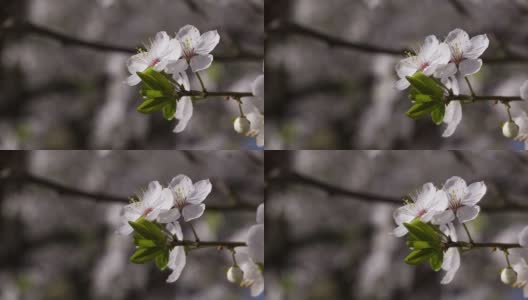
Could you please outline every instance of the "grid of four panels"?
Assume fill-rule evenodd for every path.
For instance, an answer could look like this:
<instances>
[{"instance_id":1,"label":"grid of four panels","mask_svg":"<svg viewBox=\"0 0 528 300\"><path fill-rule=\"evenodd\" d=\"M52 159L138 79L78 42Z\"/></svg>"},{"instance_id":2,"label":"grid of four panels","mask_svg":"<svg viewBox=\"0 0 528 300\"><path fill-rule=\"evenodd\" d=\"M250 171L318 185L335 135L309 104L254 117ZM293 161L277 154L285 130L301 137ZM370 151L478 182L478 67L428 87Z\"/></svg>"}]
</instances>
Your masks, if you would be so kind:
<instances>
[{"instance_id":1,"label":"grid of four panels","mask_svg":"<svg viewBox=\"0 0 528 300\"><path fill-rule=\"evenodd\" d=\"M472 0L426 1L410 0L185 0L179 1L99 0L93 1L5 0L0 16L0 206L0 300L37 299L194 299L199 300L258 299L284 300L291 299L528 299L528 206L526 182L528 171L528 106L528 59L527 2Z\"/></svg>"}]
</instances>

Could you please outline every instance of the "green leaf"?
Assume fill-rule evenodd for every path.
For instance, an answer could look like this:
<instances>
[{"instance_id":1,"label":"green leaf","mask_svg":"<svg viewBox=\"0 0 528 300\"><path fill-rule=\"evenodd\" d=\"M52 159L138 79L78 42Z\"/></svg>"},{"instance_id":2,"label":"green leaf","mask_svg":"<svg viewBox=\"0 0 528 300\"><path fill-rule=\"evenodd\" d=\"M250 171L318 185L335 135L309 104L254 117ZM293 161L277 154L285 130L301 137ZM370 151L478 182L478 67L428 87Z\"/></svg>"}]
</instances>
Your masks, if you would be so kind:
<instances>
[{"instance_id":1,"label":"green leaf","mask_svg":"<svg viewBox=\"0 0 528 300\"><path fill-rule=\"evenodd\" d=\"M408 246L412 249L423 249L432 248L436 248L435 246L430 243L426 241L408 241Z\"/></svg>"},{"instance_id":2,"label":"green leaf","mask_svg":"<svg viewBox=\"0 0 528 300\"><path fill-rule=\"evenodd\" d=\"M157 257L158 255L163 254L163 250L160 248L140 248L130 257L130 261L137 264L142 264L146 262L150 261Z\"/></svg>"},{"instance_id":3,"label":"green leaf","mask_svg":"<svg viewBox=\"0 0 528 300\"><path fill-rule=\"evenodd\" d=\"M404 223L404 225L412 235L416 237L410 237L414 240L419 241L426 241L435 248L440 249L441 240L435 230L432 226L421 221L417 218L410 223Z\"/></svg>"},{"instance_id":4,"label":"green leaf","mask_svg":"<svg viewBox=\"0 0 528 300\"><path fill-rule=\"evenodd\" d=\"M134 222L128 222L133 227L134 231L144 239L153 241L157 245L161 247L166 247L166 238L159 226L147 220L143 219L139 219L138 221Z\"/></svg>"},{"instance_id":5,"label":"green leaf","mask_svg":"<svg viewBox=\"0 0 528 300\"><path fill-rule=\"evenodd\" d=\"M438 103L432 101L430 102L418 102L416 103L406 112L407 116L412 117L410 118L416 119L421 117L430 113L437 107Z\"/></svg>"},{"instance_id":6,"label":"green leaf","mask_svg":"<svg viewBox=\"0 0 528 300\"><path fill-rule=\"evenodd\" d=\"M168 249L164 251L163 252L163 253L157 256L155 260L156 265L160 270L161 271L165 270L167 267L168 262L169 258L169 253Z\"/></svg>"},{"instance_id":7,"label":"green leaf","mask_svg":"<svg viewBox=\"0 0 528 300\"><path fill-rule=\"evenodd\" d=\"M408 76L406 77L412 87L419 91L422 95L423 94L429 95L436 99L441 99L444 93L444 89L438 84L436 80L423 74L422 72L417 72L412 76Z\"/></svg>"},{"instance_id":8,"label":"green leaf","mask_svg":"<svg viewBox=\"0 0 528 300\"><path fill-rule=\"evenodd\" d=\"M166 120L172 120L176 111L176 101L172 101L164 106L162 110L163 116Z\"/></svg>"},{"instance_id":9,"label":"green leaf","mask_svg":"<svg viewBox=\"0 0 528 300\"><path fill-rule=\"evenodd\" d=\"M415 265L428 261L433 254L435 253L435 249L416 249L411 252L404 260L407 264L414 265Z\"/></svg>"},{"instance_id":10,"label":"green leaf","mask_svg":"<svg viewBox=\"0 0 528 300\"><path fill-rule=\"evenodd\" d=\"M441 251L435 251L433 255L430 256L429 260L431 268L432 269L437 272L438 271L441 269L443 262L443 252Z\"/></svg>"},{"instance_id":11,"label":"green leaf","mask_svg":"<svg viewBox=\"0 0 528 300\"><path fill-rule=\"evenodd\" d=\"M164 93L162 91L158 90L151 89L147 87L143 86L140 91L140 94L146 99L160 98L165 97Z\"/></svg>"},{"instance_id":12,"label":"green leaf","mask_svg":"<svg viewBox=\"0 0 528 300\"><path fill-rule=\"evenodd\" d=\"M142 248L149 248L158 247L158 245L152 240L147 239L145 238L141 235L137 233L134 233L134 244L139 247Z\"/></svg>"},{"instance_id":13,"label":"green leaf","mask_svg":"<svg viewBox=\"0 0 528 300\"><path fill-rule=\"evenodd\" d=\"M148 99L141 103L136 109L139 112L148 114L159 110L163 109L163 107L171 102L171 99L166 97L161 97L163 98L158 98Z\"/></svg>"},{"instance_id":14,"label":"green leaf","mask_svg":"<svg viewBox=\"0 0 528 300\"><path fill-rule=\"evenodd\" d=\"M416 102L422 103L426 102L430 102L434 100L431 95L421 94L416 94L411 97L411 101L412 100Z\"/></svg>"},{"instance_id":15,"label":"green leaf","mask_svg":"<svg viewBox=\"0 0 528 300\"><path fill-rule=\"evenodd\" d=\"M438 105L431 113L431 117L433 121L436 125L440 125L442 122L444 118L445 112L445 106L443 105Z\"/></svg>"},{"instance_id":16,"label":"green leaf","mask_svg":"<svg viewBox=\"0 0 528 300\"><path fill-rule=\"evenodd\" d=\"M173 95L174 91L174 87L170 81L166 76L159 72L151 68L147 68L144 72L137 72L138 75L147 87L153 90L157 90L162 91L166 95Z\"/></svg>"}]
</instances>

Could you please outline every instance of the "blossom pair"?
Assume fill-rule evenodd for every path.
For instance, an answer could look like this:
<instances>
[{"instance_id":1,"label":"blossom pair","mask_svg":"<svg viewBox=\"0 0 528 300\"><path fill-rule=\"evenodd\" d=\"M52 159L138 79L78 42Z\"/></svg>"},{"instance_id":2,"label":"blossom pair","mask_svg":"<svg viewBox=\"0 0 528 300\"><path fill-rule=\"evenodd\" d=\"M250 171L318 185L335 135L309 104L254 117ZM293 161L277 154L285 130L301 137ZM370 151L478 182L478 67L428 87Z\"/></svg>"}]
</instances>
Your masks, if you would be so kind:
<instances>
[{"instance_id":1,"label":"blossom pair","mask_svg":"<svg viewBox=\"0 0 528 300\"><path fill-rule=\"evenodd\" d=\"M396 86L399 90L403 90L411 86L406 77L411 76L420 71L429 76L433 76L439 79L444 85L452 90L453 94L458 95L459 91L459 86L457 77L457 73L464 77L475 73L479 71L482 65L482 60L480 57L489 45L489 40L485 34L475 36L470 39L468 34L463 29L455 29L448 34L445 40L441 42L433 35L427 36L423 44L417 52L413 55L400 61L396 66L396 73L400 79L397 81ZM452 135L456 129L462 118L462 110L460 101L451 101L447 106L443 121L447 126L442 135L444 137L448 137Z\"/></svg>"},{"instance_id":2,"label":"blossom pair","mask_svg":"<svg viewBox=\"0 0 528 300\"><path fill-rule=\"evenodd\" d=\"M172 75L174 80L178 83L178 89L190 90L190 83L186 72L189 66L194 73L209 68L213 60L213 56L209 53L219 44L220 36L216 30L207 32L200 35L199 30L191 25L187 25L179 30L175 37L171 39L165 31L158 32L151 44L146 46L146 50L130 57L127 63L128 70L131 74L126 81L129 86L137 85L141 80L136 72L143 72L148 68L152 68L159 72L163 71ZM181 132L185 129L193 114L193 105L191 97L185 96L178 100L174 117L178 122L173 131L177 133Z\"/></svg>"},{"instance_id":3,"label":"blossom pair","mask_svg":"<svg viewBox=\"0 0 528 300\"><path fill-rule=\"evenodd\" d=\"M165 31L158 32L150 45L147 45L145 50L131 57L127 62L128 69L131 74L125 82L131 86L136 85L141 81L136 72L141 72L150 67L157 71L164 71L170 74L179 74L186 71L189 66L195 72L207 69L213 61L213 56L209 53L219 44L220 36L216 30L207 32L201 35L198 29L191 25L186 25L180 29L174 38L170 38Z\"/></svg>"},{"instance_id":4,"label":"blossom pair","mask_svg":"<svg viewBox=\"0 0 528 300\"><path fill-rule=\"evenodd\" d=\"M407 204L397 209L394 213L394 220L398 226L394 231L394 235L400 237L407 234L408 230L403 223L409 223L417 218L426 223L430 222L438 226L444 232L445 236L449 236L452 241L457 241L457 234L453 223L456 219L461 223L465 223L475 219L478 215L480 211L479 202L485 194L487 189L483 181L473 183L468 186L462 178L455 176L448 179L441 189L437 189L432 183L425 183L417 193L411 196L411 201ZM443 261L442 268L446 273L441 283L446 284L450 283L453 279L460 266L460 253L458 248L451 247L445 252Z\"/></svg>"},{"instance_id":5,"label":"blossom pair","mask_svg":"<svg viewBox=\"0 0 528 300\"><path fill-rule=\"evenodd\" d=\"M123 210L122 225L118 232L124 235L128 235L134 231L128 223L130 221L136 221L141 218L151 221L156 221L163 224L171 223L177 221L182 217L187 222L198 218L202 216L205 210L205 204L202 203L212 190L212 185L208 179L199 181L193 184L191 179L184 175L178 175L172 179L169 185L165 188L157 181L150 182L147 189L143 194L139 196L139 201L137 201L125 206Z\"/></svg>"}]
</instances>

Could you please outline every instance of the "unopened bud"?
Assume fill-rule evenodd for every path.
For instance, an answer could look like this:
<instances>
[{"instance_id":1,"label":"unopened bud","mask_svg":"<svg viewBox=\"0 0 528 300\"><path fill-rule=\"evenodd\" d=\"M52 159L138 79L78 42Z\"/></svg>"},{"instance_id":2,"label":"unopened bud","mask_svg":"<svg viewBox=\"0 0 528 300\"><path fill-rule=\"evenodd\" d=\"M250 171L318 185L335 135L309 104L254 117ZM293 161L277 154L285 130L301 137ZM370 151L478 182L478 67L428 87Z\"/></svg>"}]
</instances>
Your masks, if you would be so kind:
<instances>
[{"instance_id":1,"label":"unopened bud","mask_svg":"<svg viewBox=\"0 0 528 300\"><path fill-rule=\"evenodd\" d=\"M519 132L519 127L516 123L512 121L507 121L509 122L505 122L502 127L502 132L505 137L510 138L516 138Z\"/></svg>"},{"instance_id":2,"label":"unopened bud","mask_svg":"<svg viewBox=\"0 0 528 300\"><path fill-rule=\"evenodd\" d=\"M234 123L234 127L235 131L241 134L247 134L248 131L249 133L250 127L250 123L248 119L246 117L242 116L235 119Z\"/></svg>"},{"instance_id":3,"label":"unopened bud","mask_svg":"<svg viewBox=\"0 0 528 300\"><path fill-rule=\"evenodd\" d=\"M517 273L510 267L506 267L508 268L504 268L501 273L501 281L506 284L508 285L512 285L516 283L517 279Z\"/></svg>"},{"instance_id":4,"label":"unopened bud","mask_svg":"<svg viewBox=\"0 0 528 300\"><path fill-rule=\"evenodd\" d=\"M243 278L243 271L237 266L233 266L229 268L227 272L227 277L228 281L233 283L238 284L242 282Z\"/></svg>"}]
</instances>

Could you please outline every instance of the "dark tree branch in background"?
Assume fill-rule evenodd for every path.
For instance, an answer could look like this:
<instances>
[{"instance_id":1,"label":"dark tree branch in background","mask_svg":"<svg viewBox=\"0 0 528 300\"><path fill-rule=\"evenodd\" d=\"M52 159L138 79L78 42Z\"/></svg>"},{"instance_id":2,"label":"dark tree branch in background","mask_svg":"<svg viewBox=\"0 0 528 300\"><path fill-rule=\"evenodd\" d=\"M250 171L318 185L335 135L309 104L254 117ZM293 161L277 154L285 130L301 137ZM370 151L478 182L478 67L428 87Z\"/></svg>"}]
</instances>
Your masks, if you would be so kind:
<instances>
[{"instance_id":1,"label":"dark tree branch in background","mask_svg":"<svg viewBox=\"0 0 528 300\"><path fill-rule=\"evenodd\" d=\"M281 23L274 23L268 31L273 34L284 35L297 35L321 41L325 43L330 47L334 47L371 54L383 54L400 56L404 56L407 51L412 52L412 49L402 48L391 48L368 44L360 42L350 41L334 36L322 32L308 27L290 22L285 22ZM508 56L500 57L483 57L483 60L487 63L528 63L528 57L510 54Z\"/></svg>"},{"instance_id":2,"label":"dark tree branch in background","mask_svg":"<svg viewBox=\"0 0 528 300\"><path fill-rule=\"evenodd\" d=\"M61 195L65 195L89 199L97 203L111 203L115 202L120 203L130 203L130 199L131 198L102 193L90 192L64 185L64 184L49 180L45 178L27 173L16 173L9 169L3 169L0 174L0 181L11 182L17 184L25 184L34 185L49 189L54 191ZM254 205L244 202L238 201L237 203L230 205L221 205L207 204L207 210L214 211L231 211L235 210L242 211L249 211L254 212L258 208Z\"/></svg>"},{"instance_id":3,"label":"dark tree branch in background","mask_svg":"<svg viewBox=\"0 0 528 300\"><path fill-rule=\"evenodd\" d=\"M464 16L469 17L470 15L468 11L464 6L459 0L449 0L449 2L454 8L458 13Z\"/></svg>"},{"instance_id":4,"label":"dark tree branch in background","mask_svg":"<svg viewBox=\"0 0 528 300\"><path fill-rule=\"evenodd\" d=\"M2 27L0 32L12 30L18 33L38 36L54 40L66 46L76 46L99 51L118 52L130 54L134 54L138 52L138 48L127 47L104 43L103 42L89 41L71 36L27 21L13 21L9 22L6 22ZM230 55L223 55L215 54L214 57L216 61L224 62L243 61L248 61L261 62L264 56L244 50L238 50L236 54Z\"/></svg>"},{"instance_id":5,"label":"dark tree branch in background","mask_svg":"<svg viewBox=\"0 0 528 300\"><path fill-rule=\"evenodd\" d=\"M403 205L403 200L400 198L353 190L343 188L311 177L294 172L290 172L286 174L281 174L269 179L282 185L293 184L307 186L325 191L328 195L335 196L343 196L357 201L371 203L382 203L392 205ZM499 206L481 206L482 211L488 213L528 213L528 206L522 205L508 201Z\"/></svg>"}]
</instances>

